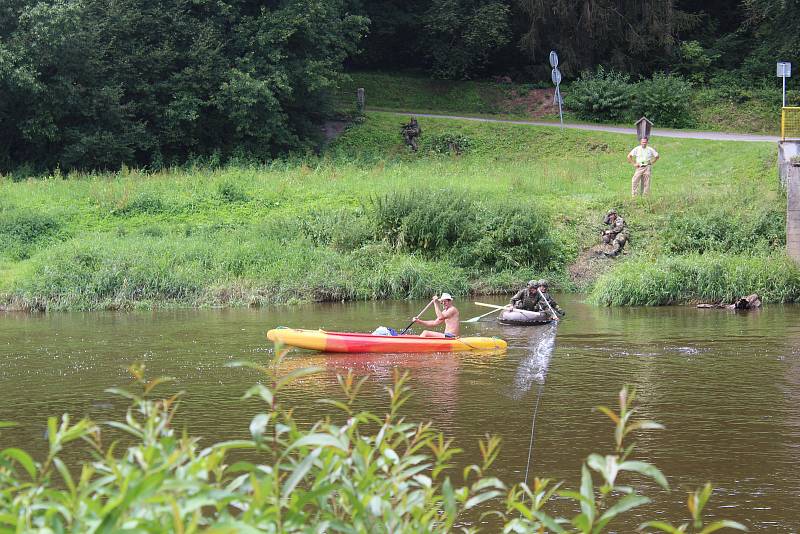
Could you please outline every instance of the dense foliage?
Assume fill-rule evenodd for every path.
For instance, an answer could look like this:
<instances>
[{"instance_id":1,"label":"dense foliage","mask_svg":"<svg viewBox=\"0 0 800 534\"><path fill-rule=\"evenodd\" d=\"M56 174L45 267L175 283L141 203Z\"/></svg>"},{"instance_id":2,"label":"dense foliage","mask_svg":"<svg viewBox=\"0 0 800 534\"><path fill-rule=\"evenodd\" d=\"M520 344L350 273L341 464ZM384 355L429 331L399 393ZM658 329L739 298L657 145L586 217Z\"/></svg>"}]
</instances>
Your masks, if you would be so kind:
<instances>
[{"instance_id":1,"label":"dense foliage","mask_svg":"<svg viewBox=\"0 0 800 534\"><path fill-rule=\"evenodd\" d=\"M548 51L557 48L567 81L600 66L635 81L662 72L683 75L688 82L726 88L748 89L772 82L775 59L793 60L800 52L800 42L794 29L798 10L794 3L747 0L733 6L713 0L694 2L610 0L542 2L538 0L433 0L429 2L398 0L285 0L262 3L252 0L198 1L159 0L13 0L0 6L0 170L119 169L122 165L159 168L190 160L216 162L238 157L262 160L317 147L321 133L319 125L331 115L331 96L343 81L342 66L385 70L417 69L429 77L460 79L493 76L545 83L549 77ZM636 105L662 125L685 126L685 83L665 74L642 85ZM618 115L608 97L598 94L601 117ZM722 105L708 108L717 116L731 112Z\"/></svg>"},{"instance_id":2,"label":"dense foliage","mask_svg":"<svg viewBox=\"0 0 800 534\"><path fill-rule=\"evenodd\" d=\"M691 98L691 88L688 82L679 75L665 75L657 72L650 78L632 84L629 76L620 72L598 67L594 72L584 71L576 82L572 83L565 99L565 103L579 118L598 121L632 121L644 115L660 126L682 127L691 125L692 118L690 114Z\"/></svg>"},{"instance_id":3,"label":"dense foliage","mask_svg":"<svg viewBox=\"0 0 800 534\"><path fill-rule=\"evenodd\" d=\"M481 202L475 197L450 189L433 189L425 191L396 192L376 197L373 202L375 238L386 240L392 247L409 252L416 252L434 258L446 258L462 267L475 269L486 268L498 270L532 267L536 269L546 269L563 261L564 252L560 243L554 240L547 226L547 214L512 203Z\"/></svg>"},{"instance_id":4,"label":"dense foliage","mask_svg":"<svg viewBox=\"0 0 800 534\"><path fill-rule=\"evenodd\" d=\"M677 127L691 126L689 112L691 93L690 85L681 77L676 75L665 75L657 72L651 79L644 80L637 83L634 89L635 97L633 101L632 109L635 117L645 116L660 126Z\"/></svg>"},{"instance_id":5,"label":"dense foliage","mask_svg":"<svg viewBox=\"0 0 800 534\"><path fill-rule=\"evenodd\" d=\"M628 118L633 95L633 88L630 83L630 77L617 71L607 71L602 67L598 67L595 72L584 71L579 79L572 84L565 100L568 107L575 112L578 117L591 120L607 120L618 121Z\"/></svg>"},{"instance_id":6,"label":"dense foliage","mask_svg":"<svg viewBox=\"0 0 800 534\"><path fill-rule=\"evenodd\" d=\"M430 2L392 0L355 1L372 21L370 32L364 44L364 53L351 59L355 66L372 69L418 68L437 76L471 77L476 72L457 68L444 71L430 58L441 51L430 47L444 36L453 37L443 45L460 62L466 56L489 57L487 65L477 64L486 73L543 81L549 78L548 52L557 49L561 57L561 68L569 78L602 65L635 76L661 71L680 73L695 83L704 83L720 75L733 74L727 78L737 85L752 86L772 81L775 60L791 60L800 56L800 39L796 30L800 10L794 2L775 2L767 0L677 2L670 0L639 2L631 0L558 0L551 2L536 0L497 0L480 4L488 6L497 14L502 7L509 14L505 24L498 16L486 17L480 23L485 40L481 43L466 39L456 41L465 27L475 23L462 10L476 4L473 0L437 0ZM425 24L431 19L437 20L432 28Z\"/></svg>"},{"instance_id":7,"label":"dense foliage","mask_svg":"<svg viewBox=\"0 0 800 534\"><path fill-rule=\"evenodd\" d=\"M326 94L339 81L342 60L353 54L368 22L364 17L348 14L341 0L290 0L264 4L248 0L179 2L171 0L83 0L74 2L19 0L0 11L0 172L25 162L41 169L118 168L122 165L159 167L202 155L225 159L235 154L264 158L309 145L327 108Z\"/></svg>"},{"instance_id":8,"label":"dense foliage","mask_svg":"<svg viewBox=\"0 0 800 534\"><path fill-rule=\"evenodd\" d=\"M400 411L409 398L407 376L396 373L394 384L386 387L389 399L386 414L374 414L359 407L359 392L366 379L356 380L352 374L339 377L343 399L322 401L334 409L334 415L306 427L298 422L291 407L282 405L283 392L299 379L319 371L313 368L284 372L281 368L281 351L265 365L235 363L264 373L263 381L249 389L243 397L258 400L263 410L251 419L249 438L202 445L200 439L174 427L181 393L158 398L153 391L169 379L145 380L143 366L132 366L137 391L109 390L131 402L124 420L98 424L86 418L73 422L68 414L47 419L48 454L39 462L24 450L15 446L0 450L0 527L3 531L94 532L369 532L384 533L451 532L457 524L473 523L478 513L492 511L507 532L553 531L601 534L613 528L628 512L652 501L642 493L642 479L651 480L668 491L668 481L657 467L633 457L632 433L663 428L657 423L636 417L635 393L624 387L619 396L619 412L603 406L597 408L615 423L615 449L604 456L593 453L582 463L580 489L570 492L544 478L507 485L489 472L500 451L498 438L489 436L480 442L480 464L467 466L459 474L452 466L460 450L428 423L407 422ZM694 532L709 533L722 528L747 529L737 522L723 520L704 525L703 510L712 492L711 484L688 495ZM92 459L79 466L66 465L65 455L83 441L82 453ZM686 533L687 524L675 528L662 520L643 523L641 529ZM572 504L572 517L564 518L552 511L555 495ZM1 430L15 425L0 421Z\"/></svg>"}]
</instances>

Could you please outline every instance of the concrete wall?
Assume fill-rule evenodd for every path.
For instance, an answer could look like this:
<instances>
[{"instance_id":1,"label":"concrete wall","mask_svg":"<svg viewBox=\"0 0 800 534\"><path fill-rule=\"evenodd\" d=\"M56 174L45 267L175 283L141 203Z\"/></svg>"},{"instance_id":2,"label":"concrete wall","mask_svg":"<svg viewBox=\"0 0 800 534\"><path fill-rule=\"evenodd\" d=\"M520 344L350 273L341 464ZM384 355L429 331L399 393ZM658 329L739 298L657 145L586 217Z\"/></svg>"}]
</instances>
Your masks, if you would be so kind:
<instances>
[{"instance_id":1,"label":"concrete wall","mask_svg":"<svg viewBox=\"0 0 800 534\"><path fill-rule=\"evenodd\" d=\"M785 188L787 187L787 176L790 166L790 161L792 157L800 155L800 141L783 141L778 143L778 172L781 185Z\"/></svg>"},{"instance_id":2,"label":"concrete wall","mask_svg":"<svg viewBox=\"0 0 800 534\"><path fill-rule=\"evenodd\" d=\"M800 264L800 166L787 165L786 170L787 212L786 232L787 244L787 253L796 263Z\"/></svg>"}]
</instances>

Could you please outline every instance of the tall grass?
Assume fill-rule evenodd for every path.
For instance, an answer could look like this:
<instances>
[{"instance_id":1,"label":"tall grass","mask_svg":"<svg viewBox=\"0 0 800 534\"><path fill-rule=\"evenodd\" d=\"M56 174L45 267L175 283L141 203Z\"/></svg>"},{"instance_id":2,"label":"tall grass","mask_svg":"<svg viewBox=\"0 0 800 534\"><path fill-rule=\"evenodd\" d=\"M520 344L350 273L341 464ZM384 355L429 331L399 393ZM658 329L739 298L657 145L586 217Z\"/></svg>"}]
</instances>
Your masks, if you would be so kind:
<instances>
[{"instance_id":1,"label":"tall grass","mask_svg":"<svg viewBox=\"0 0 800 534\"><path fill-rule=\"evenodd\" d=\"M730 302L739 297L757 292L765 302L792 302L800 300L800 268L782 253L767 255L739 255L715 253L716 254L668 256L659 258L654 262L643 259L625 262L616 269L600 278L597 282L590 296L592 302L600 305L619 306L666 305L696 301L713 302Z\"/></svg>"},{"instance_id":2,"label":"tall grass","mask_svg":"<svg viewBox=\"0 0 800 534\"><path fill-rule=\"evenodd\" d=\"M565 269L581 250L597 243L605 210L616 206L632 228L629 253L649 255L729 250L734 239L741 254L764 253L782 247L782 199L774 179L774 147L768 144L730 144L678 139L654 139L662 158L654 170L651 198L631 200L629 196L630 170L623 159L634 139L630 136L421 118L424 132L421 152L414 154L404 148L395 115L370 112L365 121L334 142L328 154L270 163L219 167L189 167L149 173L124 168L119 173L60 176L18 182L0 181L0 208L5 222L17 217L20 222L3 226L0 232L0 301L54 309L176 305L232 304L425 296L446 289L452 293L509 291L523 281L545 275L573 288ZM460 131L475 142L469 154L443 157L425 150L425 136ZM688 229L704 230L687 242ZM715 217L734 221L717 227Z\"/></svg>"}]
</instances>

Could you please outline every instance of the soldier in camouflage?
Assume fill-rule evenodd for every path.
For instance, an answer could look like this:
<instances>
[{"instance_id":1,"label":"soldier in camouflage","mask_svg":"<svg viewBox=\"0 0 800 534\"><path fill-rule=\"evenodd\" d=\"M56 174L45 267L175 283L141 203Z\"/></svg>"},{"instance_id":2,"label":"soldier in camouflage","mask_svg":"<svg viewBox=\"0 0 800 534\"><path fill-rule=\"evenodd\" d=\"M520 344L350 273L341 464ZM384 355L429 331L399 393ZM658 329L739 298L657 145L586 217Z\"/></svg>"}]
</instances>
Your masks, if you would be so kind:
<instances>
[{"instance_id":1,"label":"soldier in camouflage","mask_svg":"<svg viewBox=\"0 0 800 534\"><path fill-rule=\"evenodd\" d=\"M603 243L607 245L611 244L612 248L611 252L603 252L608 257L616 257L621 253L628 240L628 231L624 219L618 215L616 209L610 209L604 219L604 224L611 227L603 231L602 236Z\"/></svg>"},{"instance_id":2,"label":"soldier in camouflage","mask_svg":"<svg viewBox=\"0 0 800 534\"><path fill-rule=\"evenodd\" d=\"M412 117L409 123L402 126L402 133L406 145L416 152L419 148L418 141L422 131L415 117Z\"/></svg>"},{"instance_id":3,"label":"soldier in camouflage","mask_svg":"<svg viewBox=\"0 0 800 534\"><path fill-rule=\"evenodd\" d=\"M538 281L534 280L530 280L526 287L517 292L511 299L511 308L520 309L531 311L538 311L538 305L539 295L537 290L538 288Z\"/></svg>"},{"instance_id":4,"label":"soldier in camouflage","mask_svg":"<svg viewBox=\"0 0 800 534\"><path fill-rule=\"evenodd\" d=\"M537 296L538 298L536 303L537 311L545 312L552 315L553 311L561 317L565 316L565 313L554 299L550 295L548 291L548 281L543 279L538 281L538 289Z\"/></svg>"}]
</instances>

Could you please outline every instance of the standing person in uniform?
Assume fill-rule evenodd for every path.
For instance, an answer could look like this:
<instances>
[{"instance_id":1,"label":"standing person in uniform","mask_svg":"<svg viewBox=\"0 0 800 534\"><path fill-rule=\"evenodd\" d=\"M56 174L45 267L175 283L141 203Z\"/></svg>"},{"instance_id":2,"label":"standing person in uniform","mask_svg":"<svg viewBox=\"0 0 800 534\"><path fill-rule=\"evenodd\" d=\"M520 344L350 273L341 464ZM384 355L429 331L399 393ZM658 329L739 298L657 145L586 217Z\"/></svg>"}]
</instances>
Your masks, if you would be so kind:
<instances>
[{"instance_id":1,"label":"standing person in uniform","mask_svg":"<svg viewBox=\"0 0 800 534\"><path fill-rule=\"evenodd\" d=\"M459 316L459 311L452 304L452 296L448 293L442 293L441 297L434 295L432 299L436 315L436 320L423 320L418 317L413 318L414 322L431 328L445 322L445 332L441 333L434 331L424 330L420 336L425 337L446 338L451 339L456 338L460 335ZM442 307L440 310L440 301Z\"/></svg>"},{"instance_id":2,"label":"standing person in uniform","mask_svg":"<svg viewBox=\"0 0 800 534\"><path fill-rule=\"evenodd\" d=\"M659 158L659 153L652 147L648 145L648 137L642 137L639 146L633 148L629 153L627 157L628 162L634 165L635 171L632 180L631 191L633 198L640 194L649 195L650 186L651 170L652 166Z\"/></svg>"},{"instance_id":3,"label":"standing person in uniform","mask_svg":"<svg viewBox=\"0 0 800 534\"><path fill-rule=\"evenodd\" d=\"M406 145L410 147L414 152L418 151L419 145L419 138L422 132L421 128L418 123L416 118L412 117L409 123L403 125L401 129Z\"/></svg>"}]
</instances>

